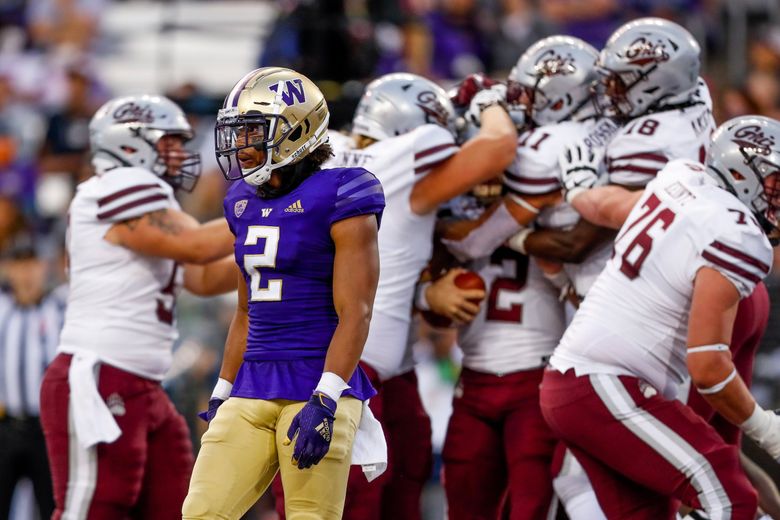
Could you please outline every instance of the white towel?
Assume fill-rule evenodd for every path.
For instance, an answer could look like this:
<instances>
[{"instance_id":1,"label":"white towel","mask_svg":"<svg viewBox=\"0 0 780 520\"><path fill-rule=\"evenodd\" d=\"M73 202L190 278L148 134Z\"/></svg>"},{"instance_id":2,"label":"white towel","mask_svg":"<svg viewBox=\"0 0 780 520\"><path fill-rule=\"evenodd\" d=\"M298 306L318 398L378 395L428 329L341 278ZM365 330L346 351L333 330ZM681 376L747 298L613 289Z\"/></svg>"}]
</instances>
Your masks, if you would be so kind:
<instances>
[{"instance_id":1,"label":"white towel","mask_svg":"<svg viewBox=\"0 0 780 520\"><path fill-rule=\"evenodd\" d=\"M353 445L351 461L351 465L360 465L365 476L369 482L380 476L387 469L387 446L381 424L374 416L368 405L370 400L365 400L360 421Z\"/></svg>"},{"instance_id":2,"label":"white towel","mask_svg":"<svg viewBox=\"0 0 780 520\"><path fill-rule=\"evenodd\" d=\"M120 435L121 431L114 418L98 391L96 377L96 371L99 361L97 355L91 352L75 352L73 356L69 370L70 400L71 413L77 439L80 446L86 449L100 442L110 443L115 441Z\"/></svg>"}]
</instances>

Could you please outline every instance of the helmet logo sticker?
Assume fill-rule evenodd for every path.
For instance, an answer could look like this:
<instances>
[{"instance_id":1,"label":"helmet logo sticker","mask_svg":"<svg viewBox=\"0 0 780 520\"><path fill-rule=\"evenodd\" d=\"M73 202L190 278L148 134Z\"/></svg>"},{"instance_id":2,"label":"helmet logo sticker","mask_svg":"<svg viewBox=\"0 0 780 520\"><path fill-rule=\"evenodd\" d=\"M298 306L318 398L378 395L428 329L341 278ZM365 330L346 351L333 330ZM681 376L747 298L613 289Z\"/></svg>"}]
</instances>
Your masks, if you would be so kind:
<instances>
[{"instance_id":1,"label":"helmet logo sticker","mask_svg":"<svg viewBox=\"0 0 780 520\"><path fill-rule=\"evenodd\" d=\"M548 49L537 58L534 67L534 71L536 75L541 76L569 75L576 72L576 67L574 62L574 58L570 55L563 56L559 54L553 49Z\"/></svg>"},{"instance_id":2,"label":"helmet logo sticker","mask_svg":"<svg viewBox=\"0 0 780 520\"><path fill-rule=\"evenodd\" d=\"M287 106L291 106L297 103L305 103L306 100L304 88L301 79L284 80L285 88L281 95L282 100ZM269 89L278 94L279 83L275 84L269 85Z\"/></svg>"},{"instance_id":3,"label":"helmet logo sticker","mask_svg":"<svg viewBox=\"0 0 780 520\"><path fill-rule=\"evenodd\" d=\"M652 63L658 63L668 61L670 57L663 42L654 43L642 36L633 41L628 47L625 52L625 56L630 64L634 65L643 66Z\"/></svg>"},{"instance_id":4,"label":"helmet logo sticker","mask_svg":"<svg viewBox=\"0 0 780 520\"><path fill-rule=\"evenodd\" d=\"M448 113L446 109L438 99L437 95L432 91L421 91L417 96L417 105L426 115L429 121L430 122L434 122L446 127L448 122Z\"/></svg>"},{"instance_id":5,"label":"helmet logo sticker","mask_svg":"<svg viewBox=\"0 0 780 520\"><path fill-rule=\"evenodd\" d=\"M236 218L239 218L244 212L247 206L248 200L246 199L245 199L237 201L234 205L234 214ZM263 216L268 216L264 214ZM263 213L265 213L264 210Z\"/></svg>"},{"instance_id":6,"label":"helmet logo sticker","mask_svg":"<svg viewBox=\"0 0 780 520\"><path fill-rule=\"evenodd\" d=\"M748 151L762 155L767 156L771 154L771 147L775 146L775 141L773 136L767 136L762 130L760 126L754 125L749 125L735 131L733 142Z\"/></svg>"},{"instance_id":7,"label":"helmet logo sticker","mask_svg":"<svg viewBox=\"0 0 780 520\"><path fill-rule=\"evenodd\" d=\"M138 122L145 123L151 123L155 120L153 112L149 106L141 106L131 101L123 104L116 108L113 114L113 118L120 123Z\"/></svg>"}]
</instances>

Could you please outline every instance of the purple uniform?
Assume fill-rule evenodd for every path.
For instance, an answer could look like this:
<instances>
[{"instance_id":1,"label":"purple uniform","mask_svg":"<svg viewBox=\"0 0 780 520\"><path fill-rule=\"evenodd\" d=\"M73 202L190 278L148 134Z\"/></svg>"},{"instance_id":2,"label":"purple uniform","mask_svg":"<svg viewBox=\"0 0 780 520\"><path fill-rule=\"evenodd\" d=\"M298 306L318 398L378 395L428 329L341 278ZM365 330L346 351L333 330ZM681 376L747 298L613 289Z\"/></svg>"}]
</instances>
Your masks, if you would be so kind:
<instances>
[{"instance_id":1,"label":"purple uniform","mask_svg":"<svg viewBox=\"0 0 780 520\"><path fill-rule=\"evenodd\" d=\"M249 325L246 353L232 390L232 396L262 399L308 400L323 371L326 353L338 322L332 291L335 247L330 234L331 225L340 220L364 214L375 214L379 220L385 204L382 186L373 174L360 167L318 170L290 193L277 198L265 199L256 196L255 188L243 182L233 184L225 198L224 209L230 229L236 237L235 257L247 285ZM348 382L351 387L342 394L362 400L370 398L375 392L363 371L359 367Z\"/></svg>"}]
</instances>

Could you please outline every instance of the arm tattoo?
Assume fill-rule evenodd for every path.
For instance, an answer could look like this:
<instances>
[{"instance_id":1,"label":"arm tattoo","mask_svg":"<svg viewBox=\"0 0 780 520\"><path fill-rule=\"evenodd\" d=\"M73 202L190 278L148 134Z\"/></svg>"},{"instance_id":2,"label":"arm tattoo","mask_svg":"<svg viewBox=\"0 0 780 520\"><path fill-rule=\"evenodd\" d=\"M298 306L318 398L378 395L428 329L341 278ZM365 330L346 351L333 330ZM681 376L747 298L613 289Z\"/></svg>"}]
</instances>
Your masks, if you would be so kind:
<instances>
[{"instance_id":1,"label":"arm tattoo","mask_svg":"<svg viewBox=\"0 0 780 520\"><path fill-rule=\"evenodd\" d=\"M167 234L176 235L182 231L182 226L173 220L166 210L159 210L148 213L144 216L148 219L149 224L158 228Z\"/></svg>"},{"instance_id":2,"label":"arm tattoo","mask_svg":"<svg viewBox=\"0 0 780 520\"><path fill-rule=\"evenodd\" d=\"M136 227L137 227L140 220L140 216L139 218L136 218L127 220L120 222L122 224L126 226L132 231L134 231Z\"/></svg>"}]
</instances>

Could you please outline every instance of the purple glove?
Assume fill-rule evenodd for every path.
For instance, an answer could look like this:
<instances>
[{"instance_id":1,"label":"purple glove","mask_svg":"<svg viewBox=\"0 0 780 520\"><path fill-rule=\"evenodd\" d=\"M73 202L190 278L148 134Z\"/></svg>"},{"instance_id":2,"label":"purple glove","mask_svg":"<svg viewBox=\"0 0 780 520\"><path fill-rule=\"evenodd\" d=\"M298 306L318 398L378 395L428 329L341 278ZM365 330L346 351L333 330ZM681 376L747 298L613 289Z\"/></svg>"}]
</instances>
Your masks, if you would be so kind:
<instances>
[{"instance_id":1,"label":"purple glove","mask_svg":"<svg viewBox=\"0 0 780 520\"><path fill-rule=\"evenodd\" d=\"M315 392L307 403L294 418L287 433L286 445L293 441L297 433L293 454L293 464L297 464L299 469L305 469L319 463L328 451L332 437L337 402L320 392Z\"/></svg>"},{"instance_id":2,"label":"purple glove","mask_svg":"<svg viewBox=\"0 0 780 520\"><path fill-rule=\"evenodd\" d=\"M209 422L216 416L217 410L225 400L214 397L212 397L209 401L207 410L202 412L198 413L198 417L202 419L207 422Z\"/></svg>"}]
</instances>

